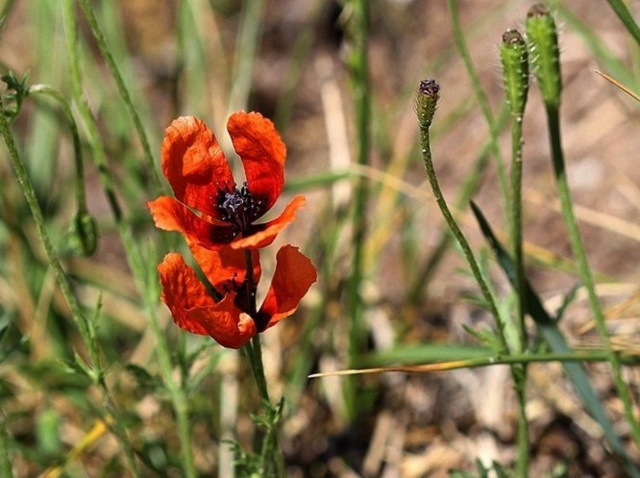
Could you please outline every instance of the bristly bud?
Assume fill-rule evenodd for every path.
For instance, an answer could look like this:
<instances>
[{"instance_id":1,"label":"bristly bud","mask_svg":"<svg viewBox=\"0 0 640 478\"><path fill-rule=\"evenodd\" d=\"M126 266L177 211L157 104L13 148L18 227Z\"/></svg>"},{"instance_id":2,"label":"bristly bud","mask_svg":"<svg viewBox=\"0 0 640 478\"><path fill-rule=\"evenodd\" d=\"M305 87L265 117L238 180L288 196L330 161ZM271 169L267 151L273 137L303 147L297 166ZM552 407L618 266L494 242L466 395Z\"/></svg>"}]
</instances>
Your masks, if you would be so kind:
<instances>
[{"instance_id":1,"label":"bristly bud","mask_svg":"<svg viewBox=\"0 0 640 478\"><path fill-rule=\"evenodd\" d=\"M544 102L547 107L559 108L562 84L561 77L557 29L553 17L545 6L541 4L536 4L528 11L526 23L526 33L529 46L531 66L537 80Z\"/></svg>"},{"instance_id":2,"label":"bristly bud","mask_svg":"<svg viewBox=\"0 0 640 478\"><path fill-rule=\"evenodd\" d=\"M436 81L432 79L428 79L420 82L416 98L416 110L421 128L429 128L432 122L439 97L440 87Z\"/></svg>"},{"instance_id":3,"label":"bristly bud","mask_svg":"<svg viewBox=\"0 0 640 478\"><path fill-rule=\"evenodd\" d=\"M502 62L506 97L508 106L513 117L518 118L522 118L525 109L528 93L529 78L528 59L528 53L525 41L519 31L511 29L505 32L502 37L502 42L500 46L500 57Z\"/></svg>"}]
</instances>

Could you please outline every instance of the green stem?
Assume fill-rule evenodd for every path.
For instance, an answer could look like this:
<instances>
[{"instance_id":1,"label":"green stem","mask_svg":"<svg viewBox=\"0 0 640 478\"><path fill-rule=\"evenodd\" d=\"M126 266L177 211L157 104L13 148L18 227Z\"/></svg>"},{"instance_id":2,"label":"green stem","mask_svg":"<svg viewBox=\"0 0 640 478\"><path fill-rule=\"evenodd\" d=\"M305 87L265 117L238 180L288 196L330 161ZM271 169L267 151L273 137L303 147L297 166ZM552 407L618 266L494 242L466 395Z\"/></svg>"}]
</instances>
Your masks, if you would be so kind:
<instances>
[{"instance_id":1,"label":"green stem","mask_svg":"<svg viewBox=\"0 0 640 478\"><path fill-rule=\"evenodd\" d=\"M596 292L594 280L590 269L573 209L571 195L566 174L565 164L561 141L559 107L547 104L546 109L553 165L562 212L571 245L583 283L587 292L591 310L594 315L595 324L604 348L609 354L609 360L611 364L614 381L618 394L623 404L626 419L631 428L631 433L636 445L640 449L640 427L633 411L633 405L628 388L623 378L620 357L613 351L603 310Z\"/></svg>"},{"instance_id":2,"label":"green stem","mask_svg":"<svg viewBox=\"0 0 640 478\"><path fill-rule=\"evenodd\" d=\"M368 2L364 0L351 0L352 16L350 24L350 31L352 35L352 50L349 60L352 87L355 104L357 148L357 164L361 166L367 165L369 161L371 110L371 98L368 74ZM350 319L349 332L349 362L353 364L362 350L365 339L365 330L362 318L361 284L363 277L363 259L365 244L366 214L369 191L368 182L365 177L359 177L354 192L352 258L352 268L348 283L347 299L348 315ZM355 395L355 384L349 381L345 386L347 414L352 418L356 413Z\"/></svg>"},{"instance_id":3,"label":"green stem","mask_svg":"<svg viewBox=\"0 0 640 478\"><path fill-rule=\"evenodd\" d=\"M429 182L438 206L453 235L461 249L465 257L473 275L480 288L482 294L491 313L494 317L498 325L498 335L503 352L508 352L507 342L504 333L504 327L494 299L467 240L454 218L441 191L434 167L430 145L430 131L429 126L420 121L420 138L421 142L423 159Z\"/></svg>"},{"instance_id":4,"label":"green stem","mask_svg":"<svg viewBox=\"0 0 640 478\"><path fill-rule=\"evenodd\" d=\"M459 244L486 301L488 306L498 325L498 335L503 351L509 353L504 331L504 327L493 297L476 261L469 244L450 211L440 189L433 165L431 154L428 128L421 127L420 130L423 158L429 181L437 203L454 237ZM527 476L528 460L528 424L525 413L526 395L525 397L526 373L523 367L512 367L511 371L519 401L518 440L519 445L518 464L519 476ZM519 363L517 360L510 363Z\"/></svg>"},{"instance_id":5,"label":"green stem","mask_svg":"<svg viewBox=\"0 0 640 478\"><path fill-rule=\"evenodd\" d=\"M157 345L156 352L165 385L169 393L176 416L181 447L181 456L185 477L195 478L197 474L193 457L193 450L190 433L189 414L187 398L180 384L176 384L173 377L173 368L166 336L159 323L156 313L157 292L148 279L147 267L143 255L134 240L131 228L125 219L113 187L113 179L107 161L104 147L101 142L98 129L87 101L83 94L79 61L77 51L78 47L73 0L66 0L63 8L70 73L70 80L76 104L87 128L90 146L98 169L101 182L106 193L135 283L142 296L144 308L150 319L150 323Z\"/></svg>"},{"instance_id":6,"label":"green stem","mask_svg":"<svg viewBox=\"0 0 640 478\"><path fill-rule=\"evenodd\" d=\"M88 0L78 0L87 19L93 35L115 81L119 92L123 100L127 112L130 116L138 135L142 147L148 170L150 172L155 191L157 195L162 195L163 188L160 176L155 164L147 136L141 121L125 83L112 55L105 37L99 25L96 17Z\"/></svg>"},{"instance_id":7,"label":"green stem","mask_svg":"<svg viewBox=\"0 0 640 478\"><path fill-rule=\"evenodd\" d=\"M525 284L524 261L522 226L522 148L523 141L522 138L522 117L516 117L512 123L512 162L511 175L512 215L511 224L512 230L511 232L517 281L517 315L519 334L520 347L519 351L521 352L527 349L527 337L524 313L526 309L524 288Z\"/></svg>"},{"instance_id":8,"label":"green stem","mask_svg":"<svg viewBox=\"0 0 640 478\"><path fill-rule=\"evenodd\" d=\"M511 200L511 208L512 218L510 222L516 272L517 308L517 327L519 335L518 353L522 353L527 350L527 335L525 321L525 285L522 222L521 210L522 206L521 190L522 176L522 116L513 117L512 126ZM518 476L523 477L528 476L529 456L528 421L526 417L526 395L527 369L525 365L513 370L514 376L514 385L519 402L518 427L518 459L517 464Z\"/></svg>"},{"instance_id":9,"label":"green stem","mask_svg":"<svg viewBox=\"0 0 640 478\"><path fill-rule=\"evenodd\" d=\"M470 56L460 24L458 8L456 0L448 0L448 5L451 15L451 20L454 40L459 53L462 59L471 82L478 103L488 125L490 134L490 141L489 145L495 161L499 180L505 205L505 211L510 211L510 199L507 175L506 169L498 143L498 139L500 134L500 127L499 123L492 114L488 98L482 87L480 80L474 67Z\"/></svg>"},{"instance_id":10,"label":"green stem","mask_svg":"<svg viewBox=\"0 0 640 478\"><path fill-rule=\"evenodd\" d=\"M428 285L450 245L452 236L449 230L445 230L441 235L439 241L422 269L420 269L407 295L410 303L418 305L422 299L423 291L428 289ZM454 207L454 218L457 218L462 210L467 207L471 198L475 193L480 185L485 170L492 153L494 139L489 139L483 146L482 150L477 158L471 171L465 179L456 197ZM500 113L497 120L498 124L498 129L501 131L508 116L507 108L503 108Z\"/></svg>"},{"instance_id":11,"label":"green stem","mask_svg":"<svg viewBox=\"0 0 640 478\"><path fill-rule=\"evenodd\" d=\"M528 435L529 427L528 420L526 414L526 407L527 399L526 395L527 373L527 367L525 363L520 365L515 365L511 367L511 372L514 379L514 388L517 396L518 404L517 449L518 447L517 463L516 467L518 477L525 478L528 476L529 460L529 439Z\"/></svg>"},{"instance_id":12,"label":"green stem","mask_svg":"<svg viewBox=\"0 0 640 478\"><path fill-rule=\"evenodd\" d=\"M30 210L56 281L69 307L72 318L80 334L89 355L87 371L94 382L99 387L108 412L114 417L113 429L122 444L134 475L140 476L133 449L125 430L117 419L117 412L104 379L105 374L101 364L95 332L92 325L81 312L78 302L72 292L71 285L63 269L58 256L53 247L45 227L44 218L33 188L19 155L12 135L9 128L2 99L0 94L0 131L9 152L8 157L13 168Z\"/></svg>"},{"instance_id":13,"label":"green stem","mask_svg":"<svg viewBox=\"0 0 640 478\"><path fill-rule=\"evenodd\" d=\"M286 477L284 459L278 438L279 424L279 419L273 420L273 409L269 395L262 357L260 336L257 332L244 348L250 363L251 369L268 418L268 428L263 440L261 452L261 460L263 471L267 469L269 460L273 459L275 463L277 476L281 478ZM245 250L246 274L246 284L249 301L249 310L251 318L257 316L256 294L257 286L253 273L254 268L252 250Z\"/></svg>"}]
</instances>

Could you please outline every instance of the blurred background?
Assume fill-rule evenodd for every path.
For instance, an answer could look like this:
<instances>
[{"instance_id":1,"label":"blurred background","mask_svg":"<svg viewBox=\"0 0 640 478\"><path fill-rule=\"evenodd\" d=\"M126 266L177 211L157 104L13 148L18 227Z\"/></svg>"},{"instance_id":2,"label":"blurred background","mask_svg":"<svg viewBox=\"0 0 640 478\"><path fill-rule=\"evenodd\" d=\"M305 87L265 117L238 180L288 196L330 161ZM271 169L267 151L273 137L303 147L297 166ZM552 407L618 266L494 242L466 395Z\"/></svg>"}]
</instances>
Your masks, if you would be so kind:
<instances>
[{"instance_id":1,"label":"blurred background","mask_svg":"<svg viewBox=\"0 0 640 478\"><path fill-rule=\"evenodd\" d=\"M295 315L262 336L271 396L287 399L281 437L290 476L445 477L450 469L472 470L477 460L513 463L517 411L509 371L505 366L430 374L386 374L348 378L307 379L308 374L360 366L417 363L471 356L483 349L464 329L487 330L494 323L474 300L479 291L455 247L440 246L447 232L427 184L419 146L413 96L419 80L435 77L443 89L432 133L433 160L446 197L454 205L473 171L480 170L472 196L498 231L507 229L493 160L483 163L490 132L452 33L452 13L445 2L421 0L375 0L368 3L370 141L366 166L357 164L356 88L350 64L359 33L351 30L351 3L325 0L219 1L127 0L90 3L139 114L157 166L164 128L178 115L198 115L222 139L229 113L241 109L258 111L274 121L288 148L286 196L303 192L308 205L277 242L297 244L317 265L320 278ZM0 399L16 476L37 476L64 463L67 476L128 476L119 443L107 429L93 435L101 403L92 385L72 366L74 350L84 357L83 347L52 275L4 147L0 153ZM549 2L559 25L564 90L562 116L563 144L579 222L616 344L637 353L640 286L640 178L637 104L594 72L601 69L637 91L640 54L606 1ZM83 258L71 249L68 228L75 212L73 149L58 104L31 94L11 125L51 234L81 304L91 311L100 299L99 340L109 385L134 443L150 457L143 476L181 476L174 416L158 370L155 341L82 126L88 210L98 223L99 240L96 254ZM260 403L243 358L204 338L181 333L158 300L158 311L177 366L187 380L195 461L202 476L232 476L228 448L220 437L234 438L248 450L256 431L249 415ZM186 250L181 238L155 229L144 203L156 197L141 143L84 14L76 9L83 91L96 120L117 196L150 273L167 250ZM530 365L528 413L531 421L532 477L565 470L568 476L625 476L605 446L600 428L583 409L558 363ZM524 125L524 230L528 276L552 312L578 281L556 197L542 102L532 87ZM33 84L48 84L72 101L61 2L53 0L4 1L0 46L0 66ZM495 116L504 105L498 46L505 29L522 27L530 1L459 0L459 19L471 59ZM355 361L349 358L350 309L348 287L353 265L353 203L362 181L368 185L358 302L364 339ZM598 343L583 291L579 290L561 325L572 346L591 347ZM459 205L461 225L487 266L499 296L507 297L511 288L492 260L465 201ZM629 434L606 365L589 365L589 373L624 441ZM500 143L504 157L509 158L509 134L505 128ZM349 392L358 399L356 411L344 399ZM627 369L627 382L638 384L635 369ZM283 209L286 197L274 207L274 215Z\"/></svg>"}]
</instances>

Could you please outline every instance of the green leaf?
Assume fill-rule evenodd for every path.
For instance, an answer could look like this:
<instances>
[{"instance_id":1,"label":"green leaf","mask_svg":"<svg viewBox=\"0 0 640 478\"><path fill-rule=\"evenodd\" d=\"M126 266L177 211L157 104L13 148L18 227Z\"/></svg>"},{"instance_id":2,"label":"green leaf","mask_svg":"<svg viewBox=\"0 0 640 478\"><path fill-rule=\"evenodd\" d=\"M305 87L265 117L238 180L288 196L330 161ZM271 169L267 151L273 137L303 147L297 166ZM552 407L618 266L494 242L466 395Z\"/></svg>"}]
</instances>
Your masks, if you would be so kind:
<instances>
[{"instance_id":1,"label":"green leaf","mask_svg":"<svg viewBox=\"0 0 640 478\"><path fill-rule=\"evenodd\" d=\"M393 348L365 355L358 362L358 366L364 366L368 367L398 364L409 365L440 361L462 360L490 355L492 352L492 348L468 345L436 344L421 344L419 345L400 345Z\"/></svg>"}]
</instances>

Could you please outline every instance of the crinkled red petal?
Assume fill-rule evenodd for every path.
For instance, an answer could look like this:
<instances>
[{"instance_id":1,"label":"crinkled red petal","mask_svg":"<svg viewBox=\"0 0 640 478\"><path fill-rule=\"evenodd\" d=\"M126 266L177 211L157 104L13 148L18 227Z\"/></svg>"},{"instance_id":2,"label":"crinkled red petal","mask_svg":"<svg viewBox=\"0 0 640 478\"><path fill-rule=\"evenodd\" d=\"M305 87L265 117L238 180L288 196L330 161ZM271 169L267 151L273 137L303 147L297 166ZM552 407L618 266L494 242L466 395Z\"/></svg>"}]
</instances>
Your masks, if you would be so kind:
<instances>
[{"instance_id":1,"label":"crinkled red petal","mask_svg":"<svg viewBox=\"0 0 640 478\"><path fill-rule=\"evenodd\" d=\"M239 348L248 342L257 331L254 321L247 315L241 312L235 305L235 293L229 293L221 301L216 303L207 292L206 288L198 278L193 269L186 265L181 255L176 253L169 253L158 267L162 289L162 300L170 309L174 322L183 329L193 333L210 336L222 346L232 348Z\"/></svg>"},{"instance_id":2,"label":"crinkled red petal","mask_svg":"<svg viewBox=\"0 0 640 478\"><path fill-rule=\"evenodd\" d=\"M286 148L272 122L258 113L236 112L229 119L227 127L235 149L243 164L249 189L253 197L261 201L259 217L273 206L282 191L284 183L284 166L286 155Z\"/></svg>"},{"instance_id":3,"label":"crinkled red petal","mask_svg":"<svg viewBox=\"0 0 640 478\"><path fill-rule=\"evenodd\" d=\"M228 287L231 281L241 285L246 276L247 268L245 250L232 249L228 246L217 250L208 249L193 243L189 245L192 253L209 282L220 292L224 292L225 288ZM259 256L259 251L256 249L251 250L253 269L253 280L256 284L260 280L261 270Z\"/></svg>"},{"instance_id":4,"label":"crinkled red petal","mask_svg":"<svg viewBox=\"0 0 640 478\"><path fill-rule=\"evenodd\" d=\"M215 136L201 120L191 116L176 118L166 130L161 150L162 154L162 169L164 174L171 186L177 199L188 206L207 214L220 220L220 212L217 207L218 191L232 189L235 183L232 173L226 158Z\"/></svg>"},{"instance_id":5,"label":"crinkled red petal","mask_svg":"<svg viewBox=\"0 0 640 478\"><path fill-rule=\"evenodd\" d=\"M309 258L300 253L297 247L285 245L278 252L276 257L277 263L271 284L258 315L258 327L260 331L267 329L295 312L300 302L310 287L317 279L316 269Z\"/></svg>"},{"instance_id":6,"label":"crinkled red petal","mask_svg":"<svg viewBox=\"0 0 640 478\"><path fill-rule=\"evenodd\" d=\"M229 245L235 249L260 248L270 245L274 240L279 232L280 232L295 220L297 210L306 205L306 200L304 196L296 196L287 206L280 216L264 224L253 225L249 234L234 240Z\"/></svg>"},{"instance_id":7,"label":"crinkled red petal","mask_svg":"<svg viewBox=\"0 0 640 478\"><path fill-rule=\"evenodd\" d=\"M188 317L192 321L203 325L209 335L221 345L228 348L238 349L247 343L257 332L257 328L254 321L246 314L242 312L235 306L234 299L234 294L230 293L212 307L196 308L187 312Z\"/></svg>"},{"instance_id":8,"label":"crinkled red petal","mask_svg":"<svg viewBox=\"0 0 640 478\"><path fill-rule=\"evenodd\" d=\"M215 305L213 298L208 294L204 285L198 278L193 269L186 265L182 256L177 253L171 253L166 255L163 261L158 266L158 270L162 287L162 300L170 310L174 321L179 327L193 333L204 335L210 334L204 325L191 319L186 312L195 308L210 307Z\"/></svg>"},{"instance_id":9,"label":"crinkled red petal","mask_svg":"<svg viewBox=\"0 0 640 478\"><path fill-rule=\"evenodd\" d=\"M223 247L230 243L235 237L234 228L226 223L213 219L214 223L206 221L198 216L186 206L175 199L167 196L163 196L147 204L153 216L156 226L161 229L181 232L186 238L189 243L195 243L208 248L214 249Z\"/></svg>"}]
</instances>

